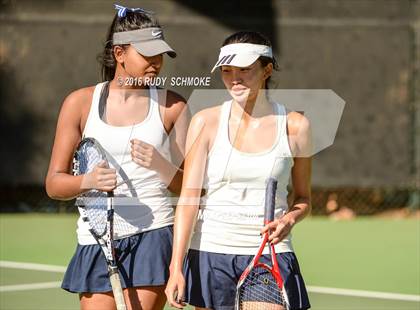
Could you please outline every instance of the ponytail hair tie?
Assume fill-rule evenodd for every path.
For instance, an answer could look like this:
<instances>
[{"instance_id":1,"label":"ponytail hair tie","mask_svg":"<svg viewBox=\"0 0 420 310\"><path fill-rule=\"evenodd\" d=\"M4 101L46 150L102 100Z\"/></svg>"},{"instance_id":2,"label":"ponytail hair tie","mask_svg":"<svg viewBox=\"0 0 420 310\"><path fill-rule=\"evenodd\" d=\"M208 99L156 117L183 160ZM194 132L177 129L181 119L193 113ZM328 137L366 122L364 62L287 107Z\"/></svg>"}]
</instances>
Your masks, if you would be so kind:
<instances>
[{"instance_id":1,"label":"ponytail hair tie","mask_svg":"<svg viewBox=\"0 0 420 310\"><path fill-rule=\"evenodd\" d=\"M118 10L118 17L122 18L125 17L128 11L133 13L138 12L146 14L154 14L154 12L145 10L141 8L132 8L126 7L119 5L115 4L115 9Z\"/></svg>"}]
</instances>

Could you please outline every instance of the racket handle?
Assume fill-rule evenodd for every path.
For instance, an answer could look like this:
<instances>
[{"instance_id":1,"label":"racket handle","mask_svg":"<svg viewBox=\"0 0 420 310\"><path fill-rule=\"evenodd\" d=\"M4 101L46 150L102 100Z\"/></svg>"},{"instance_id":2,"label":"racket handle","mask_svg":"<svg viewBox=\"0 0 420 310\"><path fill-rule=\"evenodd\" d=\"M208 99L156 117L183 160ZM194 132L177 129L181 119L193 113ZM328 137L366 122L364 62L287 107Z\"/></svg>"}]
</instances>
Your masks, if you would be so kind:
<instances>
[{"instance_id":1,"label":"racket handle","mask_svg":"<svg viewBox=\"0 0 420 310\"><path fill-rule=\"evenodd\" d=\"M114 298L116 304L117 310L127 310L126 303L125 305L124 297L121 285L121 283L117 267L109 267L109 276L113 292Z\"/></svg>"},{"instance_id":2,"label":"racket handle","mask_svg":"<svg viewBox=\"0 0 420 310\"><path fill-rule=\"evenodd\" d=\"M267 183L265 201L265 207L264 214L265 224L266 224L273 221L274 219L275 202L275 198L277 187L277 180L274 178L269 178Z\"/></svg>"}]
</instances>

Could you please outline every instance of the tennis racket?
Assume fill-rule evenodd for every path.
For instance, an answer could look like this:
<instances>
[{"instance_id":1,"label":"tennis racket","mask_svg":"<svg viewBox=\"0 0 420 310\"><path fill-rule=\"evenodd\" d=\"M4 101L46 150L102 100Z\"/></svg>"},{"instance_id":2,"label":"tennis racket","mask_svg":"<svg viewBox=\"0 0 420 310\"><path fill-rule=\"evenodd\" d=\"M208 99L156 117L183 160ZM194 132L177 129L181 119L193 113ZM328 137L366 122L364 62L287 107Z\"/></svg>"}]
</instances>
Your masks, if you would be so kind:
<instances>
[{"instance_id":1,"label":"tennis racket","mask_svg":"<svg viewBox=\"0 0 420 310\"><path fill-rule=\"evenodd\" d=\"M82 218L89 226L89 230L92 235L100 246L105 257L115 302L118 310L127 310L124 298L120 278L116 261L114 246L114 229L123 224L114 220L114 211L113 202L114 192L110 191L106 193L98 190L90 190L83 193L77 198L76 203ZM79 144L73 158L73 175L82 175L91 172L100 162L104 161L108 164L106 153L98 141L93 138L84 138Z\"/></svg>"},{"instance_id":2,"label":"tennis racket","mask_svg":"<svg viewBox=\"0 0 420 310\"><path fill-rule=\"evenodd\" d=\"M237 287L235 302L235 310L266 310L289 309L289 304L286 292L284 288L284 284L277 261L274 246L268 242L270 231L267 231L264 235L262 242L257 253L240 277ZM277 182L274 178L270 178L267 185L265 198L264 225L268 224L274 220L275 196L277 186ZM261 262L262 252L268 245L271 262L271 266Z\"/></svg>"}]
</instances>

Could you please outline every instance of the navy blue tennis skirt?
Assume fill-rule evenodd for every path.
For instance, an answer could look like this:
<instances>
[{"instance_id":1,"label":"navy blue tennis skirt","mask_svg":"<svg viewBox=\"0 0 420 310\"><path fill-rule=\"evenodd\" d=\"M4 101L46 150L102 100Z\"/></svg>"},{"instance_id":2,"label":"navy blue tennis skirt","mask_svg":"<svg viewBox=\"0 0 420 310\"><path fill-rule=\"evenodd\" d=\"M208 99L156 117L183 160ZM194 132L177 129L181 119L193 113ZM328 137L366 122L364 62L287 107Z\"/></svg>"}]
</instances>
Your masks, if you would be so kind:
<instances>
[{"instance_id":1,"label":"navy blue tennis skirt","mask_svg":"<svg viewBox=\"0 0 420 310\"><path fill-rule=\"evenodd\" d=\"M156 286L165 285L169 277L169 266L171 258L172 249L173 227L168 226L158 229L149 231L119 240L115 241L115 246L117 258L117 263L123 288L131 287L152 286ZM108 292L112 290L108 276L107 265L102 251L99 245L77 245L76 252L70 262L63 280L62 288L70 292L79 293L89 292L93 293Z\"/></svg>"},{"instance_id":2,"label":"navy blue tennis skirt","mask_svg":"<svg viewBox=\"0 0 420 310\"><path fill-rule=\"evenodd\" d=\"M235 301L236 286L240 276L249 264L254 256L252 255L239 255L223 254L194 250L189 250L184 266L184 273L187 285L185 297L188 304L198 307L210 308L216 310L233 310ZM310 309L309 299L296 256L293 252L277 253L277 258L288 296L291 310ZM262 259L263 263L269 263L269 255L264 255Z\"/></svg>"}]
</instances>

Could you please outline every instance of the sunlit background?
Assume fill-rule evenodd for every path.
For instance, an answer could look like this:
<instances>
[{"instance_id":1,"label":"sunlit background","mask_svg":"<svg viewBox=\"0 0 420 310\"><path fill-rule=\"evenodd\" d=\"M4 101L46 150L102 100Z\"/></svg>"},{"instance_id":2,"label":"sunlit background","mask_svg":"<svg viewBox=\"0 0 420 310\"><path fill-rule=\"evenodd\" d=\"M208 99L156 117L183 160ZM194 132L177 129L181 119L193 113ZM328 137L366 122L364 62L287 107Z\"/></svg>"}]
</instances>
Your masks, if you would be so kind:
<instances>
[{"instance_id":1,"label":"sunlit background","mask_svg":"<svg viewBox=\"0 0 420 310\"><path fill-rule=\"evenodd\" d=\"M282 69L273 76L272 89L331 89L346 102L333 144L313 157L313 215L295 227L294 244L310 294L312 309L420 309L420 0L346 0L212 1L151 0L145 1L26 1L0 0L0 133L2 141L0 175L0 309L78 309L78 298L59 289L59 282L76 245L75 229L77 214L72 202L57 202L48 198L43 187L48 165L59 109L65 97L73 90L100 82L100 66L96 59L102 50L107 30L115 13L114 3L143 8L154 11L163 27L166 39L178 53L176 60L165 57L162 77L211 77L211 85L200 89L223 89L219 73L209 74L223 40L237 30L257 30L267 35L272 41L275 55ZM169 87L189 99L195 87Z\"/></svg>"}]
</instances>

